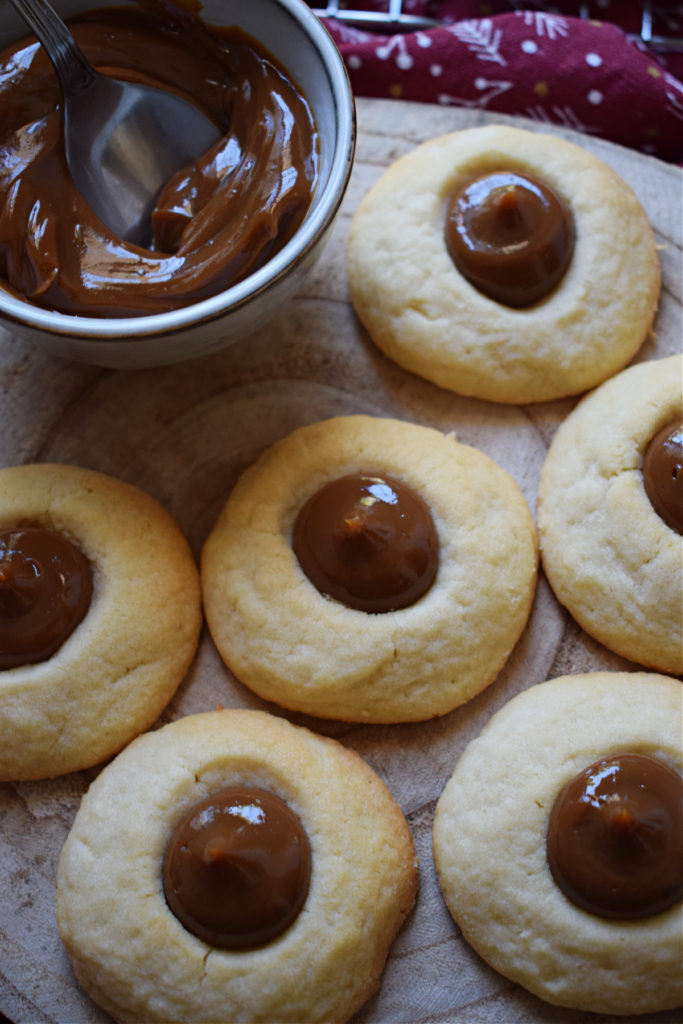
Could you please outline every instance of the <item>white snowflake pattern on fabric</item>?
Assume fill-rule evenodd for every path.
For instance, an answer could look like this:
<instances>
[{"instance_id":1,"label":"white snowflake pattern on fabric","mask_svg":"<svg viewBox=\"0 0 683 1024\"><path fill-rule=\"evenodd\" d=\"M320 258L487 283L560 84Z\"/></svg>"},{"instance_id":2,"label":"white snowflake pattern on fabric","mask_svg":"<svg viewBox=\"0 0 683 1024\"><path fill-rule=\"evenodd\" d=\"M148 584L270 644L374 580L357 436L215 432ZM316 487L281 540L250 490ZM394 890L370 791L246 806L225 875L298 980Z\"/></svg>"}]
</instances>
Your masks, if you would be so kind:
<instances>
[{"instance_id":1,"label":"white snowflake pattern on fabric","mask_svg":"<svg viewBox=\"0 0 683 1024\"><path fill-rule=\"evenodd\" d=\"M398 34L393 36L385 37L384 41L375 49L376 56L381 60L388 60L395 51L394 59L397 67L401 70L410 70L414 64L414 60L409 51L406 39L403 35ZM426 49L432 45L430 37L423 32L415 32L412 37L420 48Z\"/></svg>"},{"instance_id":2,"label":"white snowflake pattern on fabric","mask_svg":"<svg viewBox=\"0 0 683 1024\"><path fill-rule=\"evenodd\" d=\"M342 45L355 43L360 44L367 42L374 38L370 33L341 21L335 21L335 31L338 43Z\"/></svg>"},{"instance_id":3,"label":"white snowflake pattern on fabric","mask_svg":"<svg viewBox=\"0 0 683 1024\"><path fill-rule=\"evenodd\" d=\"M513 87L514 83L510 81L492 81L479 76L474 82L475 88L480 92L480 96L472 98L456 97L444 93L439 95L437 99L439 104L447 106L452 105L473 109L484 108L493 100Z\"/></svg>"},{"instance_id":4,"label":"white snowflake pattern on fabric","mask_svg":"<svg viewBox=\"0 0 683 1024\"><path fill-rule=\"evenodd\" d=\"M527 107L522 113L532 120L548 124L559 124L565 127L588 134L595 134L600 132L599 127L586 125L581 120L572 108L567 106L561 107L555 105L550 108L554 117L551 117L547 109L541 106Z\"/></svg>"},{"instance_id":5,"label":"white snowflake pattern on fabric","mask_svg":"<svg viewBox=\"0 0 683 1024\"><path fill-rule=\"evenodd\" d=\"M405 69L412 67L413 63L413 59L410 55L404 37L400 35L390 37L386 37L384 41L375 49L376 56L381 60L388 60L392 55L393 51L396 51L394 59L398 67Z\"/></svg>"},{"instance_id":6,"label":"white snowflake pattern on fabric","mask_svg":"<svg viewBox=\"0 0 683 1024\"><path fill-rule=\"evenodd\" d=\"M500 44L502 40L502 29L494 27L492 19L467 19L448 27L448 31L465 44L470 51L476 54L478 59L492 61L505 66L507 62L500 51Z\"/></svg>"},{"instance_id":7,"label":"white snowflake pattern on fabric","mask_svg":"<svg viewBox=\"0 0 683 1024\"><path fill-rule=\"evenodd\" d=\"M567 37L569 33L569 28L567 19L560 15L540 12L526 11L517 11L515 16L524 18L524 24L533 28L539 37L546 36L551 41L561 38Z\"/></svg>"},{"instance_id":8,"label":"white snowflake pattern on fabric","mask_svg":"<svg viewBox=\"0 0 683 1024\"><path fill-rule=\"evenodd\" d=\"M679 81L666 72L664 76L667 87L665 94L668 102L666 109L675 117L679 120L683 121L683 87Z\"/></svg>"}]
</instances>

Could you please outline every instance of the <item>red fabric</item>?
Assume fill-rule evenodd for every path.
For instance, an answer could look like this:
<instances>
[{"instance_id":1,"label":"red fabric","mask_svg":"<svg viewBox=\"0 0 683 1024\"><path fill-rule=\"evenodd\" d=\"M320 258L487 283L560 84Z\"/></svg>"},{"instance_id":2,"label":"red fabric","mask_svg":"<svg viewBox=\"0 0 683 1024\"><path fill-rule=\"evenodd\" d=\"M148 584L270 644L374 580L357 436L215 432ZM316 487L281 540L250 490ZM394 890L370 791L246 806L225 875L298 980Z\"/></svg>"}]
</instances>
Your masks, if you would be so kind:
<instances>
[{"instance_id":1,"label":"red fabric","mask_svg":"<svg viewBox=\"0 0 683 1024\"><path fill-rule=\"evenodd\" d=\"M674 163L683 163L683 52L656 53L628 36L640 31L640 4L630 0L596 0L590 10L603 21L577 18L579 3L521 5L513 0L404 0L403 12L443 20L444 27L391 36L360 30L330 19L324 19L342 54L356 95L431 102L518 115L596 135ZM654 3L654 32L683 37L683 3ZM387 0L354 0L355 7L387 11Z\"/></svg>"}]
</instances>

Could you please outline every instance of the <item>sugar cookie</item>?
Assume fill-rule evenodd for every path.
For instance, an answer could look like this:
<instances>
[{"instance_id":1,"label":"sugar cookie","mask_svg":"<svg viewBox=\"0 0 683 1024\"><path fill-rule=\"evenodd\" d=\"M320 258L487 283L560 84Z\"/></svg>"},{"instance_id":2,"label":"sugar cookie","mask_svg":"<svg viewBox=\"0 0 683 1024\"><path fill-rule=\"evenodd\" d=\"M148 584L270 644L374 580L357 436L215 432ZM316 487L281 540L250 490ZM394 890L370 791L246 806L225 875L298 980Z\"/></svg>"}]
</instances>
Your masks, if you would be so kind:
<instances>
[{"instance_id":1,"label":"sugar cookie","mask_svg":"<svg viewBox=\"0 0 683 1024\"><path fill-rule=\"evenodd\" d=\"M446 713L476 694L494 680L525 627L534 593L537 567L536 532L529 509L515 481L488 456L433 429L390 419L349 415L302 427L267 451L238 481L203 549L201 567L205 614L214 640L224 660L240 680L262 696L285 707L327 718L374 722L415 721ZM404 484L427 504L438 540L438 567L432 585L412 604L381 613L367 612L324 595L304 572L291 544L300 509L325 485L354 474L369 474ZM363 511L342 522L342 531L363 533ZM356 573L364 574L363 552Z\"/></svg>"},{"instance_id":2,"label":"sugar cookie","mask_svg":"<svg viewBox=\"0 0 683 1024\"><path fill-rule=\"evenodd\" d=\"M404 816L381 780L358 755L337 743L263 712L231 709L188 716L137 739L98 776L82 803L60 858L57 883L57 916L60 932L79 980L97 1003L119 1020L132 1022L213 1021L343 1022L349 1018L379 986L387 952L415 899L417 876L414 844ZM185 928L166 903L162 878L167 848L178 822L190 808L228 785L266 792L285 803L304 829L312 850L310 880L302 908L288 928L272 941L251 948L231 949L210 945Z\"/></svg>"},{"instance_id":3,"label":"sugar cookie","mask_svg":"<svg viewBox=\"0 0 683 1024\"><path fill-rule=\"evenodd\" d=\"M589 912L568 898L552 876L546 852L549 821L558 794L576 775L603 758L630 752L651 759L667 773L675 773L680 817L682 703L679 682L657 674L605 672L563 677L526 689L495 714L478 738L468 745L438 802L434 825L434 852L440 885L451 914L474 949L496 970L552 1004L617 1015L657 1012L683 1003L680 968L683 952L681 896L666 910L634 919L616 919ZM668 840L680 844L680 823Z\"/></svg>"},{"instance_id":4,"label":"sugar cookie","mask_svg":"<svg viewBox=\"0 0 683 1024\"><path fill-rule=\"evenodd\" d=\"M186 673L198 643L201 615L198 571L187 543L174 520L153 498L132 486L101 473L68 465L36 464L0 469L0 660L0 757L0 779L36 779L78 770L103 761L155 721ZM81 561L78 571L70 565L69 583L60 589L59 570L52 582L55 589L41 609L40 588L34 590L31 579L38 570L42 587L49 574L51 536ZM66 602L82 576L92 584L92 597L84 600L76 619L42 644L51 606Z\"/></svg>"},{"instance_id":5,"label":"sugar cookie","mask_svg":"<svg viewBox=\"0 0 683 1024\"><path fill-rule=\"evenodd\" d=\"M559 428L549 450L539 482L538 517L543 566L556 596L586 632L623 657L673 675L683 673L683 538L655 510L645 488L643 464L654 435L674 421L680 423L683 410L683 361L678 355L629 367L583 399ZM680 487L683 473L678 473L678 496L671 499L683 515Z\"/></svg>"},{"instance_id":6,"label":"sugar cookie","mask_svg":"<svg viewBox=\"0 0 683 1024\"><path fill-rule=\"evenodd\" d=\"M660 273L654 237L642 207L624 181L601 160L576 145L553 136L495 124L453 133L420 145L394 163L364 197L353 218L348 245L348 271L353 307L375 343L392 359L410 371L458 393L498 402L521 403L551 400L588 390L622 368L641 346L651 327L659 297ZM447 246L446 229L448 208L456 188L474 178L502 171L527 176L548 187L568 214L573 245L567 269L549 295L524 308L513 308L483 293L456 266ZM533 265L546 266L547 254L542 251ZM500 249L510 252L521 246L517 241Z\"/></svg>"}]
</instances>

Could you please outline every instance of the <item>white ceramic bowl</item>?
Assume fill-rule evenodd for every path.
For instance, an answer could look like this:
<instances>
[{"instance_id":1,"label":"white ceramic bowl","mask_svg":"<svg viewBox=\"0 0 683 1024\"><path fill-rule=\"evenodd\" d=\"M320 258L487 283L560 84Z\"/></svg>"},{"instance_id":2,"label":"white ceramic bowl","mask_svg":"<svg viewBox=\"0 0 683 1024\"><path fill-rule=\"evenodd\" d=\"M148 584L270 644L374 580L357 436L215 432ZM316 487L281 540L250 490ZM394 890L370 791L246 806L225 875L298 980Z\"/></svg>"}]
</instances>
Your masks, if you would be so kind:
<instances>
[{"instance_id":1,"label":"white ceramic bowl","mask_svg":"<svg viewBox=\"0 0 683 1024\"><path fill-rule=\"evenodd\" d=\"M257 329L297 290L320 253L343 198L351 170L355 143L355 117L352 93L341 57L330 36L303 0L202 0L200 15L209 24L237 26L260 41L286 67L305 94L314 113L320 137L320 178L310 210L293 239L262 268L227 290L188 307L159 314L129 318L93 318L50 312L14 297L0 285L0 322L7 330L34 343L54 355L98 365L125 368L169 364L217 351ZM27 33L26 26L8 3L4 5L0 32L0 49ZM126 4L130 0L51 0L63 18L84 10Z\"/></svg>"}]
</instances>

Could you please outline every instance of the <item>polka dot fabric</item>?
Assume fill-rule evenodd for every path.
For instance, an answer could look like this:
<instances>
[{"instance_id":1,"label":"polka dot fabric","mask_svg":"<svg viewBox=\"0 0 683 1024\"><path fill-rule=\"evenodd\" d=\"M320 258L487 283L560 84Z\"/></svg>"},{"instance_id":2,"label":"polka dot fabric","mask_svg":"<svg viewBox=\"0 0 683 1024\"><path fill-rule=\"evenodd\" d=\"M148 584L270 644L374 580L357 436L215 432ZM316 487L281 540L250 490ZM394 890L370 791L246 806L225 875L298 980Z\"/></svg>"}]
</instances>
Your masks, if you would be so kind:
<instances>
[{"instance_id":1,"label":"polka dot fabric","mask_svg":"<svg viewBox=\"0 0 683 1024\"><path fill-rule=\"evenodd\" d=\"M598 136L674 163L683 163L683 52L655 52L631 35L640 31L640 4L622 0L599 0L589 6L596 21L578 18L578 3L523 5L512 2L469 2L465 0L404 0L403 13L442 20L443 26L393 36L360 30L338 20L325 20L345 60L356 95L438 103L521 116ZM653 29L660 34L683 37L683 4L653 4ZM383 11L389 9L383 0L369 0L356 6Z\"/></svg>"}]
</instances>

